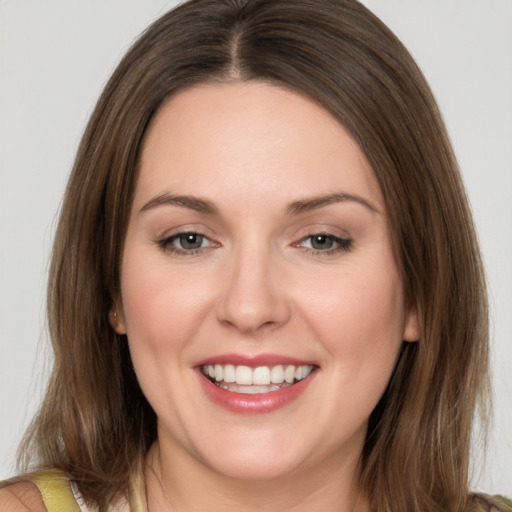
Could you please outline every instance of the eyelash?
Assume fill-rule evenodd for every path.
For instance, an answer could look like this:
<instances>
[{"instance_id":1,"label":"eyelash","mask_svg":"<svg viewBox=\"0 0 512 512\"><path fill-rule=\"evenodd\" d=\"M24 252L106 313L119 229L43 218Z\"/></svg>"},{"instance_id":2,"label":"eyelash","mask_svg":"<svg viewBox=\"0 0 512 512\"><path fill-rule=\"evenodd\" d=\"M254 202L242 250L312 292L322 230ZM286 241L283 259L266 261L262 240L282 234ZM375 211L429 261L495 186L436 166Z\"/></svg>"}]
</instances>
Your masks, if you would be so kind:
<instances>
[{"instance_id":1,"label":"eyelash","mask_svg":"<svg viewBox=\"0 0 512 512\"><path fill-rule=\"evenodd\" d=\"M186 231L184 232L180 232L161 240L157 242L159 247L163 250L177 255L193 255L202 252L212 246L219 246L210 240L207 236L201 233L193 231L188 232ZM186 249L177 247L173 245L174 242L187 235L192 236L202 237L203 240L207 240L211 243L206 247L200 247L192 249Z\"/></svg>"},{"instance_id":2,"label":"eyelash","mask_svg":"<svg viewBox=\"0 0 512 512\"><path fill-rule=\"evenodd\" d=\"M331 234L327 233L320 232L310 234L303 238L297 243L292 245L300 247L302 246L298 245L303 243L307 240L318 238L324 238L332 241L335 245L334 247L324 250L316 249L308 247L302 247L304 251L316 255L328 255L337 253L342 252L349 252L352 248L352 240L348 239L341 238Z\"/></svg>"},{"instance_id":3,"label":"eyelash","mask_svg":"<svg viewBox=\"0 0 512 512\"><path fill-rule=\"evenodd\" d=\"M180 232L157 242L158 246L163 250L178 255L184 255L188 256L197 254L209 249L211 247L218 247L219 244L211 241L206 235L198 232ZM306 252L316 255L328 255L343 252L349 252L352 248L352 240L341 238L331 234L319 232L310 234L300 240L291 246L301 248ZM179 239L188 235L202 237L202 240L209 240L209 246L190 249L180 248L173 245ZM335 246L324 250L301 246L308 240L312 240L314 237L323 238L332 242Z\"/></svg>"}]
</instances>

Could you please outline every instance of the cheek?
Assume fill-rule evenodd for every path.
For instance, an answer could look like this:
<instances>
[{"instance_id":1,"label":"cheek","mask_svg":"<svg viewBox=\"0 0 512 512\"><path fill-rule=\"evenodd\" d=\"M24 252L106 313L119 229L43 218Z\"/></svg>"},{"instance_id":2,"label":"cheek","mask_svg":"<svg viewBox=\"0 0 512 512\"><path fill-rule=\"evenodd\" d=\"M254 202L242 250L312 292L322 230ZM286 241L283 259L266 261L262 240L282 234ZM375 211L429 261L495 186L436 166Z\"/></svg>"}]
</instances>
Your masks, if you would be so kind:
<instances>
[{"instance_id":1,"label":"cheek","mask_svg":"<svg viewBox=\"0 0 512 512\"><path fill-rule=\"evenodd\" d=\"M172 350L186 343L199 324L199 320L204 310L204 304L207 300L208 290L206 283L197 276L191 276L185 271L176 271L160 261L153 261L142 252L132 251L129 258L124 259L122 273L122 294L126 331L132 345L141 344L160 350L168 349Z\"/></svg>"},{"instance_id":2,"label":"cheek","mask_svg":"<svg viewBox=\"0 0 512 512\"><path fill-rule=\"evenodd\" d=\"M189 376L191 342L195 337L203 322L205 313L205 304L208 300L210 286L203 276L170 267L165 260L158 256L140 245L130 247L127 243L121 276L121 289L125 326L131 357L140 386L158 416L166 416L170 409L176 412L175 404L179 404L183 399L183 383ZM179 429L179 415L174 414L167 418L167 423Z\"/></svg>"},{"instance_id":3,"label":"cheek","mask_svg":"<svg viewBox=\"0 0 512 512\"><path fill-rule=\"evenodd\" d=\"M401 346L404 326L404 313L401 280L393 266L383 268L366 265L347 273L340 272L335 279L315 280L316 294L303 293L300 307L302 314L330 357L329 363L334 366L341 379L372 383L378 388L386 384Z\"/></svg>"}]
</instances>

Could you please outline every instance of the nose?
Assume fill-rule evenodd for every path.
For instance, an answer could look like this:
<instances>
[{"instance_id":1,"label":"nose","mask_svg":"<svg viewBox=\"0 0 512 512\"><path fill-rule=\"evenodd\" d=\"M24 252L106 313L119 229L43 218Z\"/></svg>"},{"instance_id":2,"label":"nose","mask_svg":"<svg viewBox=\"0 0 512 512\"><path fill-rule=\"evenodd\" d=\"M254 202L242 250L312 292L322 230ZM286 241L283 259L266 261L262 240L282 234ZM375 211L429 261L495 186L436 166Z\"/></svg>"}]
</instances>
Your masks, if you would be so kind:
<instances>
[{"instance_id":1,"label":"nose","mask_svg":"<svg viewBox=\"0 0 512 512\"><path fill-rule=\"evenodd\" d=\"M226 273L221 287L222 291L217 307L217 317L220 322L245 334L254 334L274 329L285 324L289 320L292 308L287 292L284 276L268 250L237 250L229 263L229 269Z\"/></svg>"}]
</instances>

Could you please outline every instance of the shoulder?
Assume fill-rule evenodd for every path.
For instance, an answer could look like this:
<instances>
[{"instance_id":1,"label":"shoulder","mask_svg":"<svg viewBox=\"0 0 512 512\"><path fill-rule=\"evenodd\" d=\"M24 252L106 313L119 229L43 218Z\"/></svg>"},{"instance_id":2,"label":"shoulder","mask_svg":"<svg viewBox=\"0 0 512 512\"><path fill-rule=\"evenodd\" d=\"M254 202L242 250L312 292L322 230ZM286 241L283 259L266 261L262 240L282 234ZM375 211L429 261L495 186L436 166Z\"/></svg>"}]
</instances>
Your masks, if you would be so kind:
<instances>
[{"instance_id":1,"label":"shoulder","mask_svg":"<svg viewBox=\"0 0 512 512\"><path fill-rule=\"evenodd\" d=\"M471 506L468 512L512 512L512 501L502 496L497 495L493 496L481 493L472 494L471 501Z\"/></svg>"},{"instance_id":2,"label":"shoulder","mask_svg":"<svg viewBox=\"0 0 512 512\"><path fill-rule=\"evenodd\" d=\"M62 471L55 469L24 474L6 481L0 481L0 512L42 512L53 511L80 512L80 507L75 499L68 476Z\"/></svg>"},{"instance_id":3,"label":"shoulder","mask_svg":"<svg viewBox=\"0 0 512 512\"><path fill-rule=\"evenodd\" d=\"M46 512L46 508L38 488L34 483L27 481L20 481L22 482L11 483L0 489L0 510L3 512Z\"/></svg>"}]
</instances>

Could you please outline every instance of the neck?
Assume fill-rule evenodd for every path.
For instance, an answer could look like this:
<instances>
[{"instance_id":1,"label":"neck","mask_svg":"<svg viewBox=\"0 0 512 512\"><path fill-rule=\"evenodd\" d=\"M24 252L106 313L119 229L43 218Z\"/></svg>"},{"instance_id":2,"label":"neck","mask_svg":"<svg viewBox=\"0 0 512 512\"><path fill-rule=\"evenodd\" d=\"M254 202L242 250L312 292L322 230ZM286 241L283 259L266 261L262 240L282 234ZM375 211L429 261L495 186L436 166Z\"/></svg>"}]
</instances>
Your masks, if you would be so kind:
<instances>
[{"instance_id":1,"label":"neck","mask_svg":"<svg viewBox=\"0 0 512 512\"><path fill-rule=\"evenodd\" d=\"M183 457L174 450L169 452L157 441L151 449L147 457L145 474L148 508L148 512L195 511L202 510L225 512L244 510L262 512L266 511L309 512L313 510L332 511L369 512L367 500L362 498L355 483L358 460L348 460L341 464L339 458L334 453L332 458L337 460L324 460L320 463L305 470L298 470L283 476L266 480L251 480L231 477L219 473L192 457Z\"/></svg>"}]
</instances>

